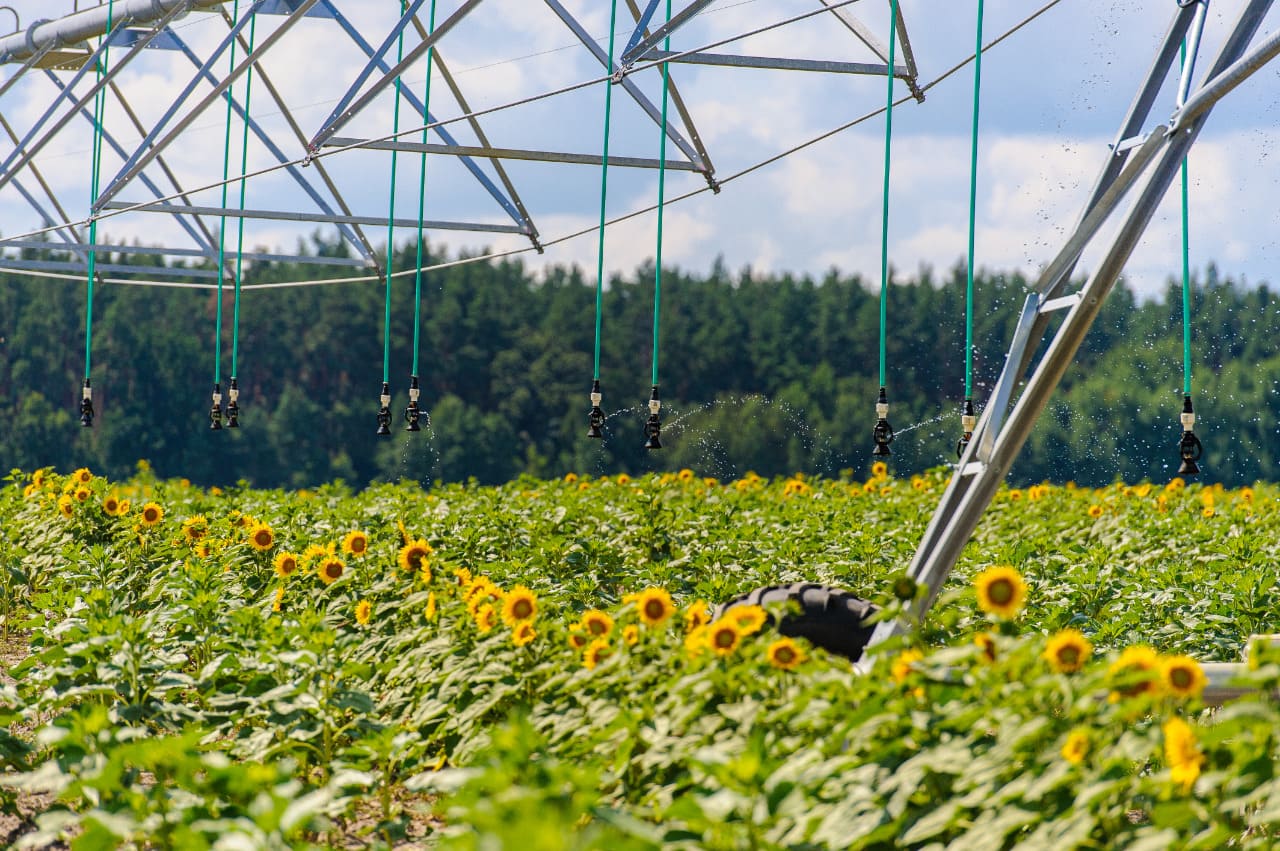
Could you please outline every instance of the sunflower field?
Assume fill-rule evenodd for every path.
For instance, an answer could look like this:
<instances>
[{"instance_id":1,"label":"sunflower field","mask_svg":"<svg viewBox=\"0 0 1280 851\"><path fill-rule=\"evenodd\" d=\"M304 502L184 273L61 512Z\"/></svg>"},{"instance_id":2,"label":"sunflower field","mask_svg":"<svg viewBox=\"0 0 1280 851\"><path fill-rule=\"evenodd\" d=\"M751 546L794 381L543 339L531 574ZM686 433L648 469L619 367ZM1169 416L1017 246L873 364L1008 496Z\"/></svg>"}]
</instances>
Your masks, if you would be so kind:
<instances>
[{"instance_id":1,"label":"sunflower field","mask_svg":"<svg viewBox=\"0 0 1280 851\"><path fill-rule=\"evenodd\" d=\"M811 580L851 590L894 614L918 591L902 575L949 473L854 478L717 481L694 474L519 480L500 487L380 485L355 493L338 483L311 490L200 489L183 480L161 480L143 463L129 481L108 481L88 471L11 473L0 492L0 844L23 848L790 848L1272 848L1280 845L1280 650L1249 636L1280 631L1280 489L1144 483L1093 489L1044 485L1001 491L926 623L899 642L880 646L862 674L849 661L775 630L785 607L734 606L713 621L717 604L759 586ZM1204 706L1202 661L1239 661L1246 650L1245 696L1217 708Z\"/></svg>"}]
</instances>

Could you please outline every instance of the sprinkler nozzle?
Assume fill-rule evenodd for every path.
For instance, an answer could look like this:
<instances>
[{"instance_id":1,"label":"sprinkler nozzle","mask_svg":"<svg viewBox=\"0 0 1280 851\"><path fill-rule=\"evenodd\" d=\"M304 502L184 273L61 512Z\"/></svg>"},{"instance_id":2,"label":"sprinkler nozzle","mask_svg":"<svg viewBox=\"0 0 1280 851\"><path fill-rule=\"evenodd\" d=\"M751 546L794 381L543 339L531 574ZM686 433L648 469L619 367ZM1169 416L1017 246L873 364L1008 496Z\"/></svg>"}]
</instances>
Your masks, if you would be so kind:
<instances>
[{"instance_id":1,"label":"sprinkler nozzle","mask_svg":"<svg viewBox=\"0 0 1280 851\"><path fill-rule=\"evenodd\" d=\"M83 383L82 399L80 405L80 422L82 427L88 428L92 428L95 415L94 407L92 401L92 393L90 381L87 377Z\"/></svg>"},{"instance_id":2,"label":"sprinkler nozzle","mask_svg":"<svg viewBox=\"0 0 1280 851\"><path fill-rule=\"evenodd\" d=\"M658 386L654 385L651 393L651 397L648 403L649 411L649 416L645 426L646 441L643 447L647 450L663 449L660 439L661 428L660 413L661 405Z\"/></svg>"},{"instance_id":3,"label":"sprinkler nozzle","mask_svg":"<svg viewBox=\"0 0 1280 851\"><path fill-rule=\"evenodd\" d=\"M210 425L210 430L220 430L223 428L222 423L223 412L221 407L223 398L220 383L215 383L212 395L212 406L209 413Z\"/></svg>"},{"instance_id":4,"label":"sprinkler nozzle","mask_svg":"<svg viewBox=\"0 0 1280 851\"><path fill-rule=\"evenodd\" d=\"M962 436L957 443L956 450L957 458L962 457L970 442L976 425L977 419L973 403L971 398L965 398L962 413Z\"/></svg>"},{"instance_id":5,"label":"sprinkler nozzle","mask_svg":"<svg viewBox=\"0 0 1280 851\"><path fill-rule=\"evenodd\" d=\"M603 412L600 406L602 395L600 387L600 381L597 379L593 381L590 399L592 406L589 416L589 428L587 437L597 439L602 439L604 435L602 429L605 419Z\"/></svg>"},{"instance_id":6,"label":"sprinkler nozzle","mask_svg":"<svg viewBox=\"0 0 1280 851\"><path fill-rule=\"evenodd\" d=\"M893 442L895 436L892 428L887 419L889 407L885 387L880 387L876 408L878 420L873 430L873 438L875 445L873 456L882 457L892 455L889 445Z\"/></svg>"},{"instance_id":7,"label":"sprinkler nozzle","mask_svg":"<svg viewBox=\"0 0 1280 851\"><path fill-rule=\"evenodd\" d=\"M390 411L391 395L390 387L388 382L382 382L380 398L380 408L377 415L377 420L378 426L376 434L379 436L387 436L391 434L390 429L391 415Z\"/></svg>"},{"instance_id":8,"label":"sprinkler nozzle","mask_svg":"<svg viewBox=\"0 0 1280 851\"><path fill-rule=\"evenodd\" d=\"M227 425L228 428L239 428L239 407L238 402L239 392L238 381L236 377L231 377L228 391L228 403L226 407L226 412L228 420Z\"/></svg>"},{"instance_id":9,"label":"sprinkler nozzle","mask_svg":"<svg viewBox=\"0 0 1280 851\"><path fill-rule=\"evenodd\" d=\"M402 415L407 423L405 431L416 432L421 431L420 422L421 412L419 407L420 389L418 375L412 375L410 386L408 391L409 401L408 405Z\"/></svg>"},{"instance_id":10,"label":"sprinkler nozzle","mask_svg":"<svg viewBox=\"0 0 1280 851\"><path fill-rule=\"evenodd\" d=\"M1203 445L1194 433L1195 417L1191 398L1188 394L1184 399L1183 411L1180 418L1183 428L1183 432L1179 447L1179 453L1181 464L1178 471L1179 475L1196 475L1201 472L1197 462L1203 456Z\"/></svg>"}]
</instances>

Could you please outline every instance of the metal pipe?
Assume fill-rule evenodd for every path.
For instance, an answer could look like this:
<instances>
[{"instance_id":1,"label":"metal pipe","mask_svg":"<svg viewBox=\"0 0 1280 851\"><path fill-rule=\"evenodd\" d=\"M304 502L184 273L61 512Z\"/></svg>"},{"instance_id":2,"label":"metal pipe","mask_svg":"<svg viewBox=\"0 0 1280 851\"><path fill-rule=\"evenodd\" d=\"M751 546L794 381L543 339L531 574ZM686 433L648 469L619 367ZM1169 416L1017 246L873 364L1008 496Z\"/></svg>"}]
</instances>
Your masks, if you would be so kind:
<instances>
[{"instance_id":1,"label":"metal pipe","mask_svg":"<svg viewBox=\"0 0 1280 851\"><path fill-rule=\"evenodd\" d=\"M1170 132L1177 132L1210 108L1223 97L1263 67L1280 53L1280 31L1276 31L1261 43L1256 49L1210 79L1173 115Z\"/></svg>"},{"instance_id":2,"label":"metal pipe","mask_svg":"<svg viewBox=\"0 0 1280 851\"><path fill-rule=\"evenodd\" d=\"M374 141L334 136L325 142L323 147L343 147L360 146L365 149L457 156L461 157L468 156L496 159L553 162L601 167L602 155L568 153L547 151L409 142ZM662 164L655 158L622 157L610 155L609 166L656 169ZM673 170L698 171L692 163L677 161L668 161L667 168Z\"/></svg>"},{"instance_id":3,"label":"metal pipe","mask_svg":"<svg viewBox=\"0 0 1280 851\"><path fill-rule=\"evenodd\" d=\"M650 50L660 44L671 33L689 21L714 0L695 0L646 38L622 53L619 64L626 65L634 63Z\"/></svg>"},{"instance_id":4,"label":"metal pipe","mask_svg":"<svg viewBox=\"0 0 1280 851\"><path fill-rule=\"evenodd\" d=\"M38 21L25 30L0 38L0 62L23 61L43 48L78 44L106 34L109 14L108 4L104 4L54 20ZM114 9L114 21L127 21L134 25L144 25L160 20L173 10L186 4L187 0L117 0ZM193 0L193 9L210 9L228 2L228 0Z\"/></svg>"},{"instance_id":5,"label":"metal pipe","mask_svg":"<svg viewBox=\"0 0 1280 851\"><path fill-rule=\"evenodd\" d=\"M1189 93L1194 72L1195 65L1207 15L1208 0L1195 0L1197 8L1191 28L1191 33L1186 42L1185 60L1183 64L1177 95L1175 102L1175 108L1179 109L1184 105Z\"/></svg>"},{"instance_id":6,"label":"metal pipe","mask_svg":"<svg viewBox=\"0 0 1280 851\"><path fill-rule=\"evenodd\" d=\"M654 49L643 56L645 60L670 60L675 63L766 69L883 76L889 71L887 65L880 63L851 62L774 57L766 57L711 53L683 53ZM894 70L894 77L906 79L912 77L906 65L898 65Z\"/></svg>"}]
</instances>

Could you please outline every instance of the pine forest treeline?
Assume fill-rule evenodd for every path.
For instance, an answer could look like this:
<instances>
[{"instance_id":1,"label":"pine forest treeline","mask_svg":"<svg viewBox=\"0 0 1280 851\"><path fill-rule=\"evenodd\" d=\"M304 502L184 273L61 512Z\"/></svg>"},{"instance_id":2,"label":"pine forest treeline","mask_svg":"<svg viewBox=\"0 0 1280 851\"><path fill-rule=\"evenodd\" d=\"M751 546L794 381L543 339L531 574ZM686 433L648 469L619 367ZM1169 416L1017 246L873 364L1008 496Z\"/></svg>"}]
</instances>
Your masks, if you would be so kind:
<instances>
[{"instance_id":1,"label":"pine forest treeline","mask_svg":"<svg viewBox=\"0 0 1280 851\"><path fill-rule=\"evenodd\" d=\"M718 261L706 277L665 270L661 343L664 451L642 450L652 339L652 267L612 280L605 294L602 374L608 435L603 443L585 438L594 328L594 283L577 268L557 268L535 277L514 261L456 266L428 274L424 285L421 358L424 406L432 415L429 432L376 439L374 418L382 372L382 285L356 284L252 291L244 298L240 342L241 430L208 430L216 296L212 291L103 286L95 296L94 383L99 416L95 429L81 430L75 413L83 367L84 286L0 274L0 462L4 467L85 466L118 477L146 457L159 473L205 484L302 487L341 477L353 486L384 479L505 481L521 474L608 473L691 467L704 475L866 472L877 382L878 296L866 281L832 272L820 280L730 272ZM1181 303L1172 283L1163 298L1139 302L1123 284L1117 288L1014 469L1013 479L1105 484L1114 480L1167 479L1175 471L1181 397ZM1207 478L1233 484L1280 478L1280 311L1268 289L1219 280L1212 267L1194 291L1196 395ZM896 471L909 473L952 460L963 388L964 269L897 277L890 294L888 360ZM982 273L977 282L975 366L981 401L1000 366L1027 283L1018 276ZM396 418L405 405L412 341L412 279L399 279L393 300L392 381ZM248 283L311 278L315 268L274 264L250 269ZM154 266L154 256L121 253L112 262ZM412 268L416 251L408 245L395 256L396 268ZM229 373L230 321L224 323L224 379ZM340 250L316 237L311 248L322 254ZM66 259L54 251L26 256Z\"/></svg>"}]
</instances>

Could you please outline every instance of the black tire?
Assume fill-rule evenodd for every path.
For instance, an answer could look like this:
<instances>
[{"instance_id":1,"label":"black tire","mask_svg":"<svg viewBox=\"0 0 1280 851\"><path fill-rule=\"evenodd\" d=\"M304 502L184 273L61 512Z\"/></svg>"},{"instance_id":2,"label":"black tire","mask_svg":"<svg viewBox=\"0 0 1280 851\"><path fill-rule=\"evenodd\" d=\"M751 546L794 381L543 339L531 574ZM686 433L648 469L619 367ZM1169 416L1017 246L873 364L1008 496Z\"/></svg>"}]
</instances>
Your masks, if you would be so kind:
<instances>
[{"instance_id":1,"label":"black tire","mask_svg":"<svg viewBox=\"0 0 1280 851\"><path fill-rule=\"evenodd\" d=\"M768 605L795 601L801 610L784 615L777 629L783 636L800 637L830 652L857 662L871 637L874 627L865 622L879 611L878 607L848 591L818 584L802 583L759 588L721 604L713 614L717 620L731 608L740 605Z\"/></svg>"}]
</instances>

